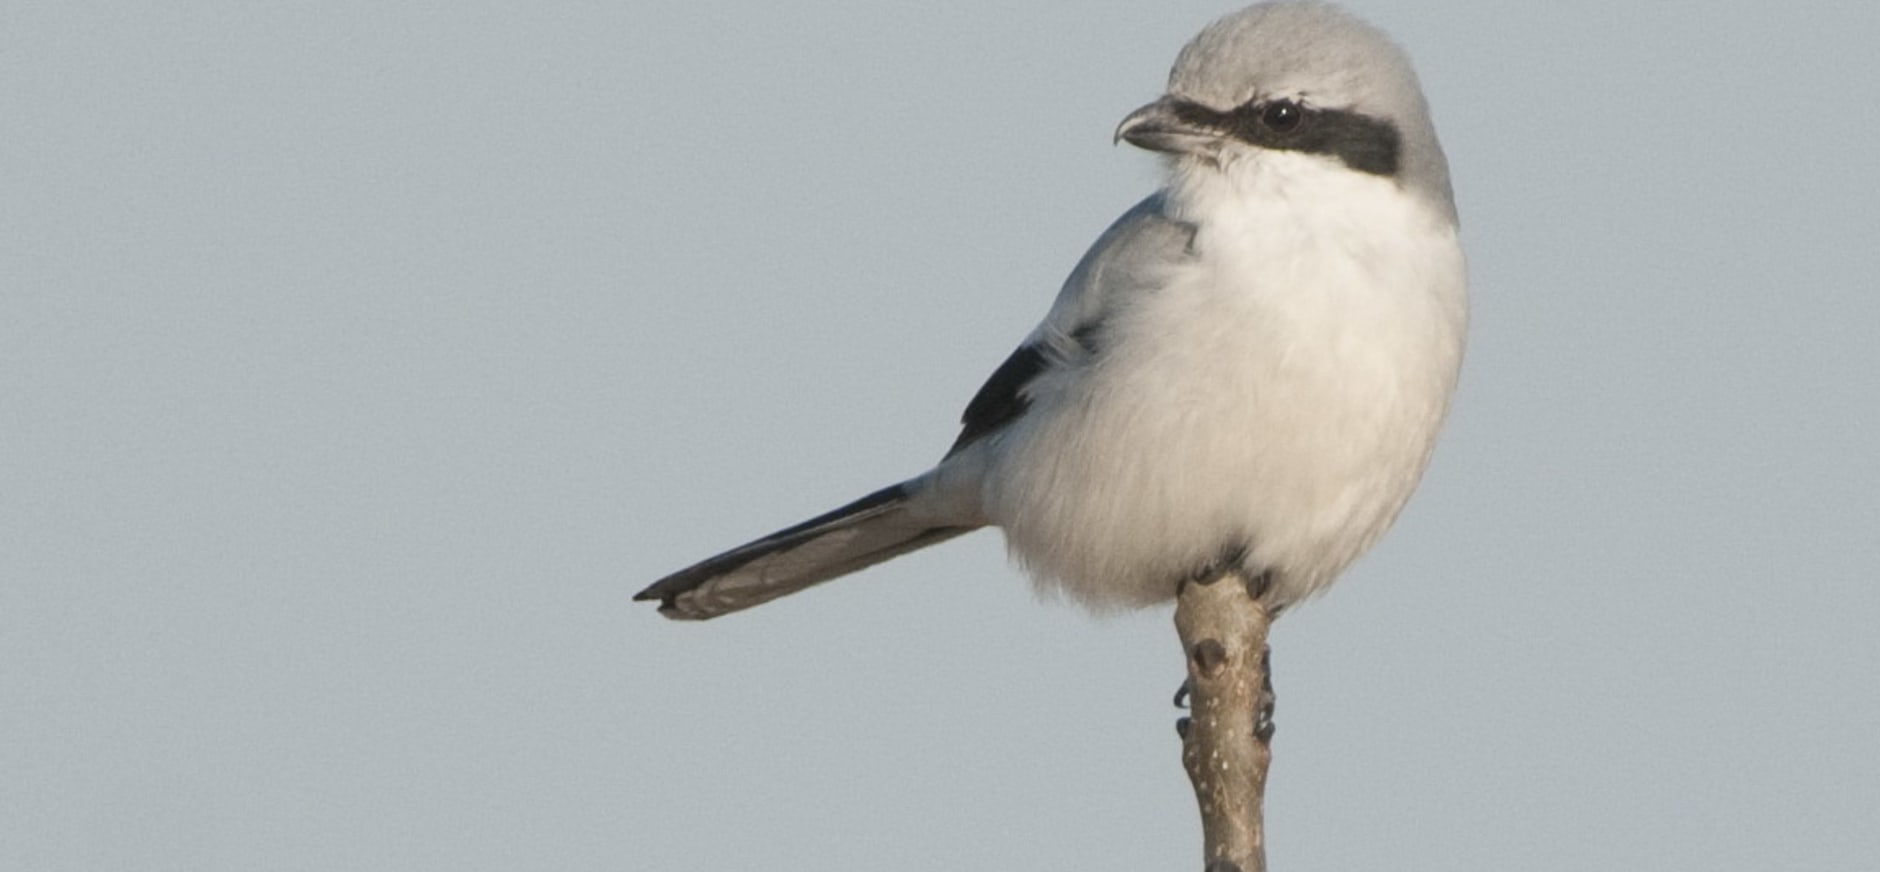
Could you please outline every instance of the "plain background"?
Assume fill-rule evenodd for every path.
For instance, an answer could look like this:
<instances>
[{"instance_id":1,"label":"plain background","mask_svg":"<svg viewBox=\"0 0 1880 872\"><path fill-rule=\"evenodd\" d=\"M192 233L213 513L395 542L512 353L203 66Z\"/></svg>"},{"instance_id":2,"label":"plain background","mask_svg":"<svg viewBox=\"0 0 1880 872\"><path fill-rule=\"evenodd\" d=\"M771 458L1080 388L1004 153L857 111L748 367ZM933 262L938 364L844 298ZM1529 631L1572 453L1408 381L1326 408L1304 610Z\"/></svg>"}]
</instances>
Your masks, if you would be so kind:
<instances>
[{"instance_id":1,"label":"plain background","mask_svg":"<svg viewBox=\"0 0 1880 872\"><path fill-rule=\"evenodd\" d=\"M1157 95L1177 49L1225 7L1215 2L1010 4L634 3L10 3L0 15L0 866L10 870L910 869L1195 869L1199 831L1172 724L1182 660L1165 610L1100 619L1034 596L989 531L719 623L673 625L628 597L658 575L922 469L948 446L964 401L1040 315L1085 244L1156 183L1156 160L1109 138L1122 115ZM1878 14L1870 3L1373 3L1355 4L1416 57L1453 165L1473 276L1472 342L1450 428L1422 490L1392 534L1326 597L1284 617L1274 639L1280 710L1268 825L1273 869L1870 870L1880 866L1880 451Z\"/></svg>"}]
</instances>

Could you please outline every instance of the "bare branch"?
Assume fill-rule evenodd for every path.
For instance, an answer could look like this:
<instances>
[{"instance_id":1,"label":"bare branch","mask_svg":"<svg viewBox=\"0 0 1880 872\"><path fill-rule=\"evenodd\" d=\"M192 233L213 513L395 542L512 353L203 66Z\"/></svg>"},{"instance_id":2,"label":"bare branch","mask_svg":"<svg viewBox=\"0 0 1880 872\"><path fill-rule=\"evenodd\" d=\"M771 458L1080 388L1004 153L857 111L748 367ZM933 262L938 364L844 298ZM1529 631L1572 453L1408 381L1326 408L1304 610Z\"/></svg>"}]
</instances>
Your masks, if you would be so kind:
<instances>
[{"instance_id":1,"label":"bare branch","mask_svg":"<svg viewBox=\"0 0 1880 872\"><path fill-rule=\"evenodd\" d=\"M1272 692L1267 669L1267 637L1271 616L1256 594L1259 582L1245 583L1237 574L1226 573L1201 582L1183 585L1174 618L1186 656L1192 713L1178 724L1183 740L1183 763L1196 793L1203 821L1206 872L1265 872L1263 798L1270 757Z\"/></svg>"}]
</instances>

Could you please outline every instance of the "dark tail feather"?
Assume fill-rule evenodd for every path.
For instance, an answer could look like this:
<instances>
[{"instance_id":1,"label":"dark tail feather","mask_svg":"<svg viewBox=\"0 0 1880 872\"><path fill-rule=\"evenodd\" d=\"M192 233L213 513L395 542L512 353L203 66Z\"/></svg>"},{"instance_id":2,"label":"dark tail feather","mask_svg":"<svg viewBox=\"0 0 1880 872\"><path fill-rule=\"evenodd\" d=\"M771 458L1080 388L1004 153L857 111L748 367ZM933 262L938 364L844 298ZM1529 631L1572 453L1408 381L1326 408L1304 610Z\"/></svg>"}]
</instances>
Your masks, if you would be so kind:
<instances>
[{"instance_id":1,"label":"dark tail feather","mask_svg":"<svg viewBox=\"0 0 1880 872\"><path fill-rule=\"evenodd\" d=\"M835 510L757 540L663 578L634 596L634 600L660 600L660 612L670 618L701 620L748 608L977 529L972 526L932 526L915 523L904 511L908 493L903 485L892 485Z\"/></svg>"}]
</instances>

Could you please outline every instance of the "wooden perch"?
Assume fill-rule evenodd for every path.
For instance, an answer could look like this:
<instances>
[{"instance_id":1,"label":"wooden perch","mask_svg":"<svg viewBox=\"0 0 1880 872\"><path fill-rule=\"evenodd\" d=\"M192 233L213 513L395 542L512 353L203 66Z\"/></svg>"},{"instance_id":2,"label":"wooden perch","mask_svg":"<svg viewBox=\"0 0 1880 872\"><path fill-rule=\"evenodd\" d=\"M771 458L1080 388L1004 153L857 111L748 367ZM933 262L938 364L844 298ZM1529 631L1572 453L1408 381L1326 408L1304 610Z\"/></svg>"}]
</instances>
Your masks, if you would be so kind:
<instances>
[{"instance_id":1,"label":"wooden perch","mask_svg":"<svg viewBox=\"0 0 1880 872\"><path fill-rule=\"evenodd\" d=\"M1177 724L1183 740L1182 759L1196 794L1203 824L1205 872L1265 872L1263 798L1270 758L1272 690L1268 673L1267 638L1271 616L1256 594L1262 581L1247 582L1232 572L1182 586L1174 618L1186 657L1189 680L1185 688L1193 710Z\"/></svg>"}]
</instances>

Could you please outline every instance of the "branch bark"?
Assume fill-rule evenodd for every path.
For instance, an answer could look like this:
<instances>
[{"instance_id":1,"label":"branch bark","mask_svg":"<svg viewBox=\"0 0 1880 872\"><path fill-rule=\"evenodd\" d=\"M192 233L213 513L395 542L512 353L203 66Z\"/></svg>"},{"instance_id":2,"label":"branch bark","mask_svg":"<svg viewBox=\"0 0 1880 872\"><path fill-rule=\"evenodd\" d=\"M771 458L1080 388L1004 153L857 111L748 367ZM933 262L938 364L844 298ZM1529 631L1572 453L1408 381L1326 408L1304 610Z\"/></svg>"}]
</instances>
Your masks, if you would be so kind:
<instances>
[{"instance_id":1,"label":"branch bark","mask_svg":"<svg viewBox=\"0 0 1880 872\"><path fill-rule=\"evenodd\" d=\"M1271 616L1256 594L1261 583L1229 573L1182 585L1174 619L1186 656L1189 679L1186 689L1193 710L1177 724L1183 740L1182 758L1199 803L1204 833L1204 858L1206 872L1265 872L1263 798L1270 758L1272 690L1268 670L1267 639Z\"/></svg>"}]
</instances>

